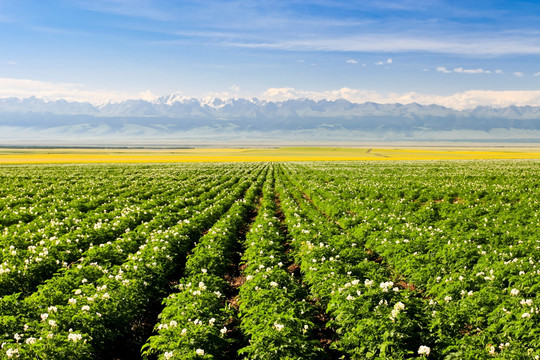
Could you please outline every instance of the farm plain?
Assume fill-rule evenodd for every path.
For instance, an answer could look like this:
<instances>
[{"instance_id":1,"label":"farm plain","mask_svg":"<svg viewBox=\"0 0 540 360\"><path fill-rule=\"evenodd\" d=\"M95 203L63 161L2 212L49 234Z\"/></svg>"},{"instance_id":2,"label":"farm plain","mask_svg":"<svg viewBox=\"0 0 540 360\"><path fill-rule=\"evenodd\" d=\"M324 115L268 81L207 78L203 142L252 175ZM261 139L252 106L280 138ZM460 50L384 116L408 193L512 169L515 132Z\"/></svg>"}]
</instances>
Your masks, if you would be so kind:
<instances>
[{"instance_id":1,"label":"farm plain","mask_svg":"<svg viewBox=\"0 0 540 360\"><path fill-rule=\"evenodd\" d=\"M205 148L183 149L124 149L76 148L68 149L59 148L42 149L8 148L0 149L0 164L33 163L147 163L188 162L240 162L263 161L332 161L359 160L363 161L380 160L405 160L480 159L515 159L540 158L540 147L407 147L385 148L320 147L278 147L274 148Z\"/></svg>"},{"instance_id":2,"label":"farm plain","mask_svg":"<svg viewBox=\"0 0 540 360\"><path fill-rule=\"evenodd\" d=\"M540 163L538 151L519 149L409 149L284 148L274 149L95 150L5 149L0 153L0 290L0 358L45 359L443 359L540 359L540 287ZM353 159L397 161L340 161Z\"/></svg>"}]
</instances>

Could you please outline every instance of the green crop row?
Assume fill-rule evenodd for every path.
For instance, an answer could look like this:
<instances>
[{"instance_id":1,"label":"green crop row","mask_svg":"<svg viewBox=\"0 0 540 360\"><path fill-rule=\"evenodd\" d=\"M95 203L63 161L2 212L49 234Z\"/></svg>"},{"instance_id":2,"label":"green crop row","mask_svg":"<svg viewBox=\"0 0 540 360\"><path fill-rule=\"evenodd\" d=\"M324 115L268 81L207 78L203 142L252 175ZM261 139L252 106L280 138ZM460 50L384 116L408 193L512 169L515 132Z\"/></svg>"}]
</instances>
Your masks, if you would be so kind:
<instances>
[{"instance_id":1,"label":"green crop row","mask_svg":"<svg viewBox=\"0 0 540 360\"><path fill-rule=\"evenodd\" d=\"M316 340L312 337L315 326L313 322L315 311L311 303L306 300L307 292L299 279L286 270L292 264L286 253L286 237L281 229L282 225L277 217L276 196L274 186L274 174L270 173L263 191L263 198L258 214L245 240L245 250L241 260L244 268L243 274L245 282L239 289L239 307L240 327L249 344L238 351L247 359L271 360L286 359L318 359L326 357Z\"/></svg>"},{"instance_id":2,"label":"green crop row","mask_svg":"<svg viewBox=\"0 0 540 360\"><path fill-rule=\"evenodd\" d=\"M230 331L227 327L232 317L232 310L226 296L230 287L223 277L232 270L230 261L233 249L238 246L238 233L246 223L248 213L253 207L267 172L263 170L242 199L236 201L230 208L197 243L187 258L184 278L180 279L177 291L164 300L165 307L159 316L160 320L156 326L157 334L150 337L143 347L143 356L148 357L156 354L161 359L193 359L197 358L220 359L227 359L227 346L234 341L227 336Z\"/></svg>"},{"instance_id":3,"label":"green crop row","mask_svg":"<svg viewBox=\"0 0 540 360\"><path fill-rule=\"evenodd\" d=\"M323 162L211 164L4 166L0 171L0 359L266 359L518 359L540 360L540 161Z\"/></svg>"}]
</instances>

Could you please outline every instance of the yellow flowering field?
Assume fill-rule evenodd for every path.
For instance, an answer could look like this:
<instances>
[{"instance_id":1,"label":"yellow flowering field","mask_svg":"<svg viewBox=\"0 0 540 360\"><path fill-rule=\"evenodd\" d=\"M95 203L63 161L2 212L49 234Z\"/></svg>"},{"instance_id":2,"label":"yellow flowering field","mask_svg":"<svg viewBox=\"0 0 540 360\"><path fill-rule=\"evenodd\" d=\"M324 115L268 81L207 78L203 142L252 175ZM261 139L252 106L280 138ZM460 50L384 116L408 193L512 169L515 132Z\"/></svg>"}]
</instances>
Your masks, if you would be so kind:
<instances>
[{"instance_id":1,"label":"yellow flowering field","mask_svg":"<svg viewBox=\"0 0 540 360\"><path fill-rule=\"evenodd\" d=\"M68 149L24 149L20 148L0 150L0 164L65 163L162 163L185 162L242 162L265 161L335 161L358 160L451 160L464 159L468 160L487 159L533 159L540 158L540 147L498 147L475 147L433 148L429 147L419 148L393 148L313 147L280 147L278 148L207 148L185 149Z\"/></svg>"}]
</instances>

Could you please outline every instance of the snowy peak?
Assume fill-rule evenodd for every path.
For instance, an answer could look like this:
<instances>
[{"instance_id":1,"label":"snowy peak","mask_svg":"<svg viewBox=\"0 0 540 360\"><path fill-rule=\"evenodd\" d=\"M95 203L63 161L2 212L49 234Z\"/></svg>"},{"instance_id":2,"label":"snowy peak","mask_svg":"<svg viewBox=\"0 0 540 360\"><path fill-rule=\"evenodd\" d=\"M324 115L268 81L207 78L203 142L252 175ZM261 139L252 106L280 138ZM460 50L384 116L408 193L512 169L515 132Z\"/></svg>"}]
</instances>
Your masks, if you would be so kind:
<instances>
[{"instance_id":1,"label":"snowy peak","mask_svg":"<svg viewBox=\"0 0 540 360\"><path fill-rule=\"evenodd\" d=\"M99 106L81 102L69 102L65 100L50 101L33 97L23 99L13 98L0 98L0 113L20 114L27 113L65 115L89 115L99 117L145 117L179 119L196 118L229 120L240 119L274 119L278 120L315 118L350 119L381 118L422 119L433 117L464 119L472 118L540 121L540 106L511 106L503 108L480 107L470 110L459 111L437 105L421 105L416 103L406 104L353 103L343 99L329 100L296 99L277 102L256 99L207 97L200 99L184 96L178 92L149 101L140 99L125 100L121 102L104 104Z\"/></svg>"}]
</instances>

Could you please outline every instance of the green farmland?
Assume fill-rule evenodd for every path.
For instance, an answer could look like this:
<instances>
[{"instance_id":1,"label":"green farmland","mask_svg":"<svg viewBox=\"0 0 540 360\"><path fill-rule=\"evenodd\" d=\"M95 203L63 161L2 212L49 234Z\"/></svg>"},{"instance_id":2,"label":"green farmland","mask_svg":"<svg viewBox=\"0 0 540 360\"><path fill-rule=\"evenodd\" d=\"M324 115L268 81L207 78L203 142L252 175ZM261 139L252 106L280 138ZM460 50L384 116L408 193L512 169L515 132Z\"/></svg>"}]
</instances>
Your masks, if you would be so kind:
<instances>
[{"instance_id":1,"label":"green farmland","mask_svg":"<svg viewBox=\"0 0 540 360\"><path fill-rule=\"evenodd\" d=\"M3 165L0 169L0 359L412 359L540 359L540 160L497 160L185 163L165 164L115 164Z\"/></svg>"}]
</instances>

